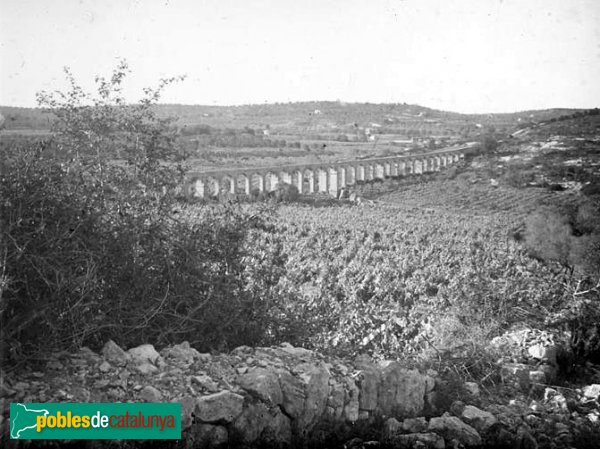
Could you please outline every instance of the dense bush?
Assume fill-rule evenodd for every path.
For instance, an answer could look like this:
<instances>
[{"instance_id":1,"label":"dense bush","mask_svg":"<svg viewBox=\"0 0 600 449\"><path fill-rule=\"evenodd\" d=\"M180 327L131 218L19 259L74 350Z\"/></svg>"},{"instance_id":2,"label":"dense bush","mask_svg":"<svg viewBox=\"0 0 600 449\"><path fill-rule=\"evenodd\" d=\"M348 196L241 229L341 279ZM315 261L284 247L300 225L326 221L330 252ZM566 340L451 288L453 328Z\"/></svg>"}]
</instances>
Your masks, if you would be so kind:
<instances>
[{"instance_id":1,"label":"dense bush","mask_svg":"<svg viewBox=\"0 0 600 449\"><path fill-rule=\"evenodd\" d=\"M566 267L571 267L570 253L571 249L572 230L567 218L559 214L552 211L541 211L529 217L526 226L525 239L526 245L532 255L539 258L547 261L551 260L556 261Z\"/></svg>"},{"instance_id":2,"label":"dense bush","mask_svg":"<svg viewBox=\"0 0 600 449\"><path fill-rule=\"evenodd\" d=\"M556 304L548 320L555 325L562 325L570 331L571 347L574 354L582 360L600 361L600 312L597 306L600 299L600 205L590 202L585 202L570 210L570 214L562 214L555 211L544 211L536 213L528 221L525 239L527 247L532 254L548 262L557 261L569 270L570 277L565 280L566 294L560 302Z\"/></svg>"},{"instance_id":3,"label":"dense bush","mask_svg":"<svg viewBox=\"0 0 600 449\"><path fill-rule=\"evenodd\" d=\"M535 181L536 177L536 172L533 168L529 167L521 167L517 165L514 165L509 167L503 178L505 182L509 185L513 187L519 188L524 187Z\"/></svg>"},{"instance_id":4,"label":"dense bush","mask_svg":"<svg viewBox=\"0 0 600 449\"><path fill-rule=\"evenodd\" d=\"M594 178L590 183L583 186L581 191L584 195L589 196L600 196L600 181L596 178Z\"/></svg>"},{"instance_id":5,"label":"dense bush","mask_svg":"<svg viewBox=\"0 0 600 449\"><path fill-rule=\"evenodd\" d=\"M275 198L279 201L290 202L297 201L299 197L299 193L298 188L294 185L286 183L279 183L274 193Z\"/></svg>"},{"instance_id":6,"label":"dense bush","mask_svg":"<svg viewBox=\"0 0 600 449\"><path fill-rule=\"evenodd\" d=\"M128 68L122 63L108 80L98 78L98 96L86 95L69 74L71 89L66 93L40 94L39 101L56 115L53 140L31 147L12 149L11 157L2 159L0 183L1 254L0 311L3 362L40 352L77 347L85 344L96 347L111 338L126 346L149 342L160 345L185 339L204 350L257 343L268 337L269 319L268 295L251 286L267 286L276 280L279 255L266 252L260 256L266 267L250 273L246 266L252 247L244 244L249 231L264 225L262 220L230 206L216 205L200 210L190 219L182 213L177 194L183 171L178 165L180 155L170 122L156 118L152 106L169 80L162 81L157 90L146 90L146 97L137 105L126 105L119 92Z\"/></svg>"}]
</instances>

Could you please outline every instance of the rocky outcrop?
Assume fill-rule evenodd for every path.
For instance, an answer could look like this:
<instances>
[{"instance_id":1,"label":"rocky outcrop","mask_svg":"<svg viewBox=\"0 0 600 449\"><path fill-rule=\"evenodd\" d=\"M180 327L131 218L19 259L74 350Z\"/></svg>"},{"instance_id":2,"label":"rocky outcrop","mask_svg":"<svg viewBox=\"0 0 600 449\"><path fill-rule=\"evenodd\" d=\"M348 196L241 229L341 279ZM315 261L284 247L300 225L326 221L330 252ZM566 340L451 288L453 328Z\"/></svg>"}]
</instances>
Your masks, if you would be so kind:
<instances>
[{"instance_id":1,"label":"rocky outcrop","mask_svg":"<svg viewBox=\"0 0 600 449\"><path fill-rule=\"evenodd\" d=\"M108 341L99 355L87 349L76 357L58 356L53 365L48 365L44 376L48 384L43 393L34 389L13 391L13 400L39 402L50 399L76 401L179 401L182 405L182 425L184 436L195 447L208 447L239 444L245 446L283 446L302 441L309 441L316 435L323 435L337 429L340 438L358 422L370 422L381 417L401 419L422 416L427 406L427 394L434 390L435 382L430 376L406 368L396 361L377 362L364 355L353 361L325 357L311 351L285 344L277 347L263 348L240 347L228 354L213 355L200 353L186 343L165 348L159 354L152 345L146 344L125 351L112 341ZM87 360L78 367L87 372L85 376L71 376L69 382L62 382L64 369L71 370L73 361L83 358Z\"/></svg>"},{"instance_id":2,"label":"rocky outcrop","mask_svg":"<svg viewBox=\"0 0 600 449\"><path fill-rule=\"evenodd\" d=\"M568 448L588 435L600 434L600 384L590 384L578 390L546 387L535 391L536 399L530 399L529 372L514 361L512 366L502 368L506 381L501 388L513 397L506 405L489 403L476 383L464 384L464 402L455 401L448 405L448 385L431 369L425 374L394 361L378 362L364 355L351 360L324 356L312 351L287 345L265 348L240 347L228 354L202 354L186 343L168 347L158 352L150 345L143 345L126 351L110 340L99 354L85 348L74 354L60 353L50 358L43 370L20 373L18 380L11 382L0 376L0 424L3 434L0 444L8 444L8 407L10 402L102 402L125 401L152 402L179 402L182 407L183 440L175 447L197 448L240 447L321 447L324 441L344 442L346 448L386 448L511 447ZM356 436L375 435L376 441L364 441ZM536 348L528 352L541 356L548 353ZM434 405L431 400L437 397L443 399ZM520 382L527 384L526 394Z\"/></svg>"},{"instance_id":3,"label":"rocky outcrop","mask_svg":"<svg viewBox=\"0 0 600 449\"><path fill-rule=\"evenodd\" d=\"M532 389L555 382L559 371L558 361L559 343L556 336L549 332L535 329L525 329L518 331L511 331L493 339L490 343L490 347L502 353L502 359L498 362L501 366L501 374L503 382L510 384L524 392L528 392Z\"/></svg>"}]
</instances>

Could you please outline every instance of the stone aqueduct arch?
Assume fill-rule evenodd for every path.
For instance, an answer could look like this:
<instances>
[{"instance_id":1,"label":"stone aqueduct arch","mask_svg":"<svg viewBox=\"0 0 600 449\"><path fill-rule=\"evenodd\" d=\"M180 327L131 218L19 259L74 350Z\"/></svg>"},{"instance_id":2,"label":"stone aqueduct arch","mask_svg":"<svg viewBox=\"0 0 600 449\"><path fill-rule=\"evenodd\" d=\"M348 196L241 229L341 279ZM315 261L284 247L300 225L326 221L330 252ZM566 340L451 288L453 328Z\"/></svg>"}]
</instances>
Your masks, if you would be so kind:
<instances>
[{"instance_id":1,"label":"stone aqueduct arch","mask_svg":"<svg viewBox=\"0 0 600 449\"><path fill-rule=\"evenodd\" d=\"M239 169L190 173L187 178L187 191L190 196L201 198L215 196L224 192L249 195L253 192L268 192L276 190L280 183L291 184L297 187L299 193L328 193L336 197L341 188L361 183L384 179L388 177L400 177L440 171L446 167L459 161L472 146L417 155L405 156L395 156L351 161L316 164L291 165L274 167Z\"/></svg>"}]
</instances>

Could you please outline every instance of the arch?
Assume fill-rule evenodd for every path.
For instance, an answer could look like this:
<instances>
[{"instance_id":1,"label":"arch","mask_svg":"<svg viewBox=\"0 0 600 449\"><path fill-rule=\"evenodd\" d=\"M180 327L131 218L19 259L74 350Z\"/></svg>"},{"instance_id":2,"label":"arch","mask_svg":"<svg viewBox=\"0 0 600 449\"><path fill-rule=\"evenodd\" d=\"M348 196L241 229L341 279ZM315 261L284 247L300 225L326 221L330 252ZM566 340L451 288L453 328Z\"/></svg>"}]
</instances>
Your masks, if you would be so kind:
<instances>
[{"instance_id":1,"label":"arch","mask_svg":"<svg viewBox=\"0 0 600 449\"><path fill-rule=\"evenodd\" d=\"M205 194L205 181L201 178L193 178L188 185L188 195L192 197L200 198L204 198Z\"/></svg>"},{"instance_id":2,"label":"arch","mask_svg":"<svg viewBox=\"0 0 600 449\"><path fill-rule=\"evenodd\" d=\"M445 154L440 156L440 166L441 168L445 168L447 165L447 157Z\"/></svg>"},{"instance_id":3,"label":"arch","mask_svg":"<svg viewBox=\"0 0 600 449\"><path fill-rule=\"evenodd\" d=\"M320 193L326 193L328 190L328 168L320 167L316 169L317 177L317 191Z\"/></svg>"},{"instance_id":4,"label":"arch","mask_svg":"<svg viewBox=\"0 0 600 449\"><path fill-rule=\"evenodd\" d=\"M407 161L402 160L404 161L398 161L398 176L406 176L407 172Z\"/></svg>"},{"instance_id":5,"label":"arch","mask_svg":"<svg viewBox=\"0 0 600 449\"><path fill-rule=\"evenodd\" d=\"M357 166L356 179L358 181L362 181L362 182L366 181L366 167L363 165L361 164Z\"/></svg>"},{"instance_id":6,"label":"arch","mask_svg":"<svg viewBox=\"0 0 600 449\"><path fill-rule=\"evenodd\" d=\"M256 172L257 173L253 173L250 177L250 185L251 191L256 190L261 193L265 191L265 178L263 174Z\"/></svg>"},{"instance_id":7,"label":"arch","mask_svg":"<svg viewBox=\"0 0 600 449\"><path fill-rule=\"evenodd\" d=\"M307 183L306 184L307 190L306 188L307 193L311 194L315 193L315 172L314 170L309 168L310 169L305 169L303 172L303 184Z\"/></svg>"},{"instance_id":8,"label":"arch","mask_svg":"<svg viewBox=\"0 0 600 449\"><path fill-rule=\"evenodd\" d=\"M232 176L228 175L224 175L221 179L221 186L223 191L231 194L235 194L236 192L236 181Z\"/></svg>"},{"instance_id":9,"label":"arch","mask_svg":"<svg viewBox=\"0 0 600 449\"><path fill-rule=\"evenodd\" d=\"M338 172L336 166L331 166L327 168L328 179L327 182L327 192L332 195L337 196L338 188Z\"/></svg>"},{"instance_id":10,"label":"arch","mask_svg":"<svg viewBox=\"0 0 600 449\"><path fill-rule=\"evenodd\" d=\"M351 165L346 167L346 185L354 185L356 182L356 178L357 168Z\"/></svg>"},{"instance_id":11,"label":"arch","mask_svg":"<svg viewBox=\"0 0 600 449\"><path fill-rule=\"evenodd\" d=\"M250 178L245 174L239 174L236 178L236 190L239 191L241 190L245 195L250 195Z\"/></svg>"},{"instance_id":12,"label":"arch","mask_svg":"<svg viewBox=\"0 0 600 449\"><path fill-rule=\"evenodd\" d=\"M338 182L337 185L338 189L341 189L347 186L347 168L344 166L336 166Z\"/></svg>"},{"instance_id":13,"label":"arch","mask_svg":"<svg viewBox=\"0 0 600 449\"><path fill-rule=\"evenodd\" d=\"M289 172L285 171L281 171L278 176L279 182L281 183L288 184L292 184L292 174Z\"/></svg>"},{"instance_id":14,"label":"arch","mask_svg":"<svg viewBox=\"0 0 600 449\"><path fill-rule=\"evenodd\" d=\"M214 197L219 195L221 191L221 185L220 181L216 177L210 176L206 179L205 188L205 196L207 196Z\"/></svg>"},{"instance_id":15,"label":"arch","mask_svg":"<svg viewBox=\"0 0 600 449\"><path fill-rule=\"evenodd\" d=\"M295 185L297 189L299 194L302 194L304 190L303 188L304 186L304 176L302 170L295 170L292 174L292 181L293 185Z\"/></svg>"},{"instance_id":16,"label":"arch","mask_svg":"<svg viewBox=\"0 0 600 449\"><path fill-rule=\"evenodd\" d=\"M392 163L388 162L384 162L383 164L384 168L384 177L390 177L392 172Z\"/></svg>"},{"instance_id":17,"label":"arch","mask_svg":"<svg viewBox=\"0 0 600 449\"><path fill-rule=\"evenodd\" d=\"M275 191L279 183L279 178L277 174L271 171L268 171L265 175L265 191L267 192Z\"/></svg>"}]
</instances>

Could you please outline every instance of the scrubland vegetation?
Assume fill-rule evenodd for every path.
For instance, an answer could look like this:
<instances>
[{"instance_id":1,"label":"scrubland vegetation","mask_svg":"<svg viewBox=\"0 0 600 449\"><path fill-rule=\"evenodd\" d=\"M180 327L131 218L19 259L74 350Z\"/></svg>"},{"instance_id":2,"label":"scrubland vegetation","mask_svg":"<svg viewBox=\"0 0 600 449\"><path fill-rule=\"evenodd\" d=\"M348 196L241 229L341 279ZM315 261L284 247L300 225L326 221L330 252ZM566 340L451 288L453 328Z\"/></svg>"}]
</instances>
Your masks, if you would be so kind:
<instances>
[{"instance_id":1,"label":"scrubland vegetation","mask_svg":"<svg viewBox=\"0 0 600 449\"><path fill-rule=\"evenodd\" d=\"M544 175L542 159L503 163L503 157L522 153L496 133L485 134L484 154L473 156L457 168L415 181L391 180L375 188L365 186L361 194L376 201L358 206L347 201L298 201L293 191L281 191L280 202L204 204L190 202L179 195L186 152L174 126L157 114L154 106L167 79L136 105L125 105L119 91L128 67L121 65L109 79L99 79L97 96L86 95L71 78L70 92L40 95L40 102L56 116L52 137L33 143L5 145L0 178L1 261L0 306L3 367L15 369L22 363L43 359L45 353L88 345L97 348L110 338L127 347L149 342L158 346L187 340L201 351L228 350L242 344L257 345L287 342L341 355L361 353L415 361L461 358L475 361L465 373L480 378L489 359L485 344L508 328L526 325L571 331L573 354L583 360L600 356L599 320L600 220L596 175L583 164L587 191L559 191L548 186L570 177L549 163L554 172ZM249 142L264 139L247 131Z\"/></svg>"}]
</instances>

